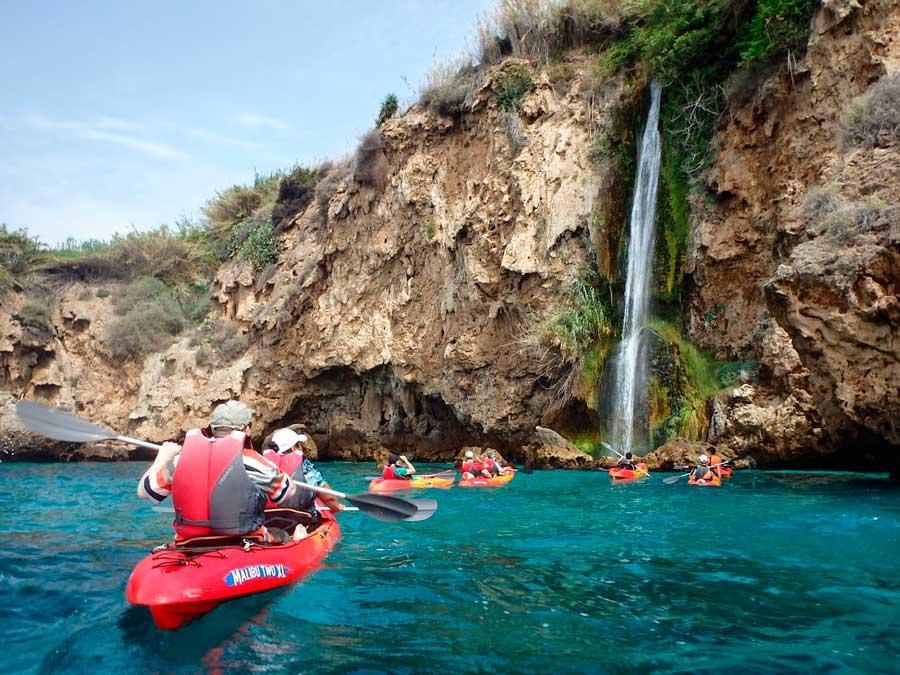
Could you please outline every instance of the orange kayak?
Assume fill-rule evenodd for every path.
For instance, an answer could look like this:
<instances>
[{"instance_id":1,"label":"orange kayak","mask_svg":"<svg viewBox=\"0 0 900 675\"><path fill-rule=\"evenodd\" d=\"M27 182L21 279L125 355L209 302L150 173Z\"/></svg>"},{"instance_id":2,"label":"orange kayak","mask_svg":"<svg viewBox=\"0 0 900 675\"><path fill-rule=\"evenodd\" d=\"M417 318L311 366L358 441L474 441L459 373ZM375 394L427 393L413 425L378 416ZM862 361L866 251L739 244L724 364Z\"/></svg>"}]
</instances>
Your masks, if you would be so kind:
<instances>
[{"instance_id":1,"label":"orange kayak","mask_svg":"<svg viewBox=\"0 0 900 675\"><path fill-rule=\"evenodd\" d=\"M611 479L612 483L624 483L637 481L648 477L649 473L645 463L639 463L636 470L616 467L609 469L608 473Z\"/></svg>"},{"instance_id":2,"label":"orange kayak","mask_svg":"<svg viewBox=\"0 0 900 675\"><path fill-rule=\"evenodd\" d=\"M723 467L720 469L721 479L723 480L730 479L733 474L733 469L729 467Z\"/></svg>"},{"instance_id":3,"label":"orange kayak","mask_svg":"<svg viewBox=\"0 0 900 675\"><path fill-rule=\"evenodd\" d=\"M465 480L461 480L458 484L459 487L494 487L504 485L512 481L515 475L515 472L511 472L488 478L481 477Z\"/></svg>"},{"instance_id":4,"label":"orange kayak","mask_svg":"<svg viewBox=\"0 0 900 675\"><path fill-rule=\"evenodd\" d=\"M721 478L717 476L709 480L702 480L704 479L695 480L692 476L687 483L690 485L703 486L721 486Z\"/></svg>"},{"instance_id":5,"label":"orange kayak","mask_svg":"<svg viewBox=\"0 0 900 675\"><path fill-rule=\"evenodd\" d=\"M375 478L370 483L368 488L370 492L387 492L403 490L430 488L448 488L452 486L456 479L455 472L453 475L445 474L441 474L422 476L414 476L411 480Z\"/></svg>"}]
</instances>

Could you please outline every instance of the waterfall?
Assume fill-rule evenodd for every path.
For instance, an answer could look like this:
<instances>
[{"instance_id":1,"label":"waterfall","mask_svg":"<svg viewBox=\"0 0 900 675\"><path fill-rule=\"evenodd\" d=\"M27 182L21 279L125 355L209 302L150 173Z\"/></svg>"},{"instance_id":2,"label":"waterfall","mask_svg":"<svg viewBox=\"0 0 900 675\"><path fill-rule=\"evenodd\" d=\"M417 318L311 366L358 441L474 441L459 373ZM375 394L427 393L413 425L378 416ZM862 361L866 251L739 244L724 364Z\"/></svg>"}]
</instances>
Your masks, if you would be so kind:
<instances>
[{"instance_id":1,"label":"waterfall","mask_svg":"<svg viewBox=\"0 0 900 675\"><path fill-rule=\"evenodd\" d=\"M624 317L621 342L617 350L615 378L613 389L613 435L616 446L622 452L632 449L635 443L636 412L641 399L645 396L649 370L641 333L647 319L653 258L655 245L655 225L658 181L661 156L660 132L658 128L661 92L661 86L655 81L651 85L651 103L641 141L630 220L627 271L624 304Z\"/></svg>"}]
</instances>

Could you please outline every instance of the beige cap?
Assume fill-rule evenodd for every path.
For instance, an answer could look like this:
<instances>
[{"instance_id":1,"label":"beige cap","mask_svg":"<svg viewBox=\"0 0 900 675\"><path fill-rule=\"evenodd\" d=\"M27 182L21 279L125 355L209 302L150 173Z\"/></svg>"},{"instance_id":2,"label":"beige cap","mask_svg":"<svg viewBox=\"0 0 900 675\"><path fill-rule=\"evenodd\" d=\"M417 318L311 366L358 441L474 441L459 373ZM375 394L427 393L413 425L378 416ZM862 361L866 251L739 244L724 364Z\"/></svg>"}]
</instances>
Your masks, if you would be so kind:
<instances>
[{"instance_id":1,"label":"beige cap","mask_svg":"<svg viewBox=\"0 0 900 675\"><path fill-rule=\"evenodd\" d=\"M210 426L214 429L219 428L227 428L240 430L249 424L255 411L239 401L234 400L230 400L225 403L217 405L211 416Z\"/></svg>"}]
</instances>

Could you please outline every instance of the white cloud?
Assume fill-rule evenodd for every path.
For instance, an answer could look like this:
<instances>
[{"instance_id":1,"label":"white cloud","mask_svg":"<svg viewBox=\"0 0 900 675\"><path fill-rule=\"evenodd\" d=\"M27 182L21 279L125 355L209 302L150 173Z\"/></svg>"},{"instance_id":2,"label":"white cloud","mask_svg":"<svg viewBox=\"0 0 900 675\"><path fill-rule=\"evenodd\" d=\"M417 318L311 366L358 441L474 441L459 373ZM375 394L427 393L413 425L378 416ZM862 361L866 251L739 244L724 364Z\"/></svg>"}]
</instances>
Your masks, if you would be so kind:
<instances>
[{"instance_id":1,"label":"white cloud","mask_svg":"<svg viewBox=\"0 0 900 675\"><path fill-rule=\"evenodd\" d=\"M253 113L242 113L235 116L235 121L242 126L253 129L268 129L280 131L288 130L291 127L285 122L278 119Z\"/></svg>"},{"instance_id":2,"label":"white cloud","mask_svg":"<svg viewBox=\"0 0 900 675\"><path fill-rule=\"evenodd\" d=\"M105 130L108 126L104 127L104 122L118 124L121 130L122 124L129 125L133 124L114 118L101 118L94 125L63 120L55 120L42 115L32 114L25 116L25 122L30 126L40 130L69 132L71 136L85 140L95 140L115 144L150 156L167 159L184 159L189 156L180 150L167 144L142 139L120 133L115 133ZM136 128L132 125L128 128Z\"/></svg>"}]
</instances>

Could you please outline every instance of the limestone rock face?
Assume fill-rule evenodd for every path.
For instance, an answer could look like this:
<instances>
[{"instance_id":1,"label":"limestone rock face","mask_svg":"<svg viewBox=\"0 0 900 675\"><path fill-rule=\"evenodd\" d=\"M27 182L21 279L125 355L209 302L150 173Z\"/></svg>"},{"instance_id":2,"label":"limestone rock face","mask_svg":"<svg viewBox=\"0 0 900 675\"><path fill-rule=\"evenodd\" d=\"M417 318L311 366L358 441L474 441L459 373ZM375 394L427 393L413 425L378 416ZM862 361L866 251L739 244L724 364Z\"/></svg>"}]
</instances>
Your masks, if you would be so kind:
<instances>
[{"instance_id":1,"label":"limestone rock face","mask_svg":"<svg viewBox=\"0 0 900 675\"><path fill-rule=\"evenodd\" d=\"M784 463L838 451L850 457L868 452L899 459L900 351L898 212L900 205L900 147L849 148L842 144L842 130L853 102L880 78L896 74L900 65L900 4L893 1L829 0L816 11L806 61L776 74L761 84L752 100L735 107L718 135L719 153L707 181L712 203L697 211L687 321L691 338L723 359L759 358L760 383L721 394L713 403L709 440L735 452L752 451L762 463ZM807 205L816 190L839 195L845 212L842 216L811 213Z\"/></svg>"},{"instance_id":2,"label":"limestone rock face","mask_svg":"<svg viewBox=\"0 0 900 675\"><path fill-rule=\"evenodd\" d=\"M671 471L686 466L691 467L697 464L698 458L701 454L709 455L717 450L711 443L692 441L679 438L668 442L653 451L642 459L650 471Z\"/></svg>"},{"instance_id":3,"label":"limestone rock face","mask_svg":"<svg viewBox=\"0 0 900 675\"><path fill-rule=\"evenodd\" d=\"M553 430L538 426L534 434L532 442L523 448L524 459L527 466L531 468L543 469L554 468L580 469L593 467L593 461L591 457L573 445Z\"/></svg>"}]
</instances>

